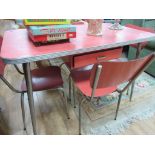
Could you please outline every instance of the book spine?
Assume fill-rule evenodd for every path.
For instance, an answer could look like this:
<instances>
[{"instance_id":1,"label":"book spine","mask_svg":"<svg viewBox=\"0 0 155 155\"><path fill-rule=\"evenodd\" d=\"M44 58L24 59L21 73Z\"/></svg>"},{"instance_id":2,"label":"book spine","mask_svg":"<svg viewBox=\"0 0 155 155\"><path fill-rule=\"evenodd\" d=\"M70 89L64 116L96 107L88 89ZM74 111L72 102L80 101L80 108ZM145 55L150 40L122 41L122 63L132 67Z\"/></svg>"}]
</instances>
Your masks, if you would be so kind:
<instances>
[{"instance_id":1,"label":"book spine","mask_svg":"<svg viewBox=\"0 0 155 155\"><path fill-rule=\"evenodd\" d=\"M56 34L48 35L44 35L34 36L30 33L29 32L29 36L33 42L47 42L61 40L73 38L77 37L76 36L76 32L68 32L66 33Z\"/></svg>"},{"instance_id":2,"label":"book spine","mask_svg":"<svg viewBox=\"0 0 155 155\"><path fill-rule=\"evenodd\" d=\"M66 24L70 24L71 22L72 21L65 19L67 20L63 19L51 19L47 20L37 19L26 19L25 18L24 23L26 26L37 25L35 26L39 25L37 26L42 25L57 25Z\"/></svg>"},{"instance_id":3,"label":"book spine","mask_svg":"<svg viewBox=\"0 0 155 155\"><path fill-rule=\"evenodd\" d=\"M30 32L28 33L31 40L36 43L39 42L46 42L47 40L47 36L43 35L41 36L37 36L37 37L32 35Z\"/></svg>"},{"instance_id":4,"label":"book spine","mask_svg":"<svg viewBox=\"0 0 155 155\"><path fill-rule=\"evenodd\" d=\"M32 34L35 35L41 35L54 34L63 33L72 32L76 32L76 27L74 26L70 27L72 26L68 27L62 27L64 26L60 27L55 27L57 26L53 27L49 28L51 27L48 28L48 27L41 28L41 27L37 29L29 29L29 32L30 30Z\"/></svg>"}]
</instances>

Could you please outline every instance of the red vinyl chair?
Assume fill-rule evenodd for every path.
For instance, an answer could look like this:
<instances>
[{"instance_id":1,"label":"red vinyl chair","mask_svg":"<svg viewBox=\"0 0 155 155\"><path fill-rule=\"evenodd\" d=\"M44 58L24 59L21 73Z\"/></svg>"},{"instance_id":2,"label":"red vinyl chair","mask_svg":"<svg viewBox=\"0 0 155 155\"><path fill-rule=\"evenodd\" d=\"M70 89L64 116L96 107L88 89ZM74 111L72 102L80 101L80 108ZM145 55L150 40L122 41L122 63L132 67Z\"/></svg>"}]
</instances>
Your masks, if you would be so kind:
<instances>
[{"instance_id":1,"label":"red vinyl chair","mask_svg":"<svg viewBox=\"0 0 155 155\"><path fill-rule=\"evenodd\" d=\"M65 106L68 119L69 117L69 113L68 109L66 96L63 87L63 81L61 75L61 70L59 67L55 66L50 66L48 67L44 67L37 69L32 70L31 72L32 76L32 83L33 91L41 91L51 89L57 89L62 91L65 101ZM19 90L15 89L6 79L4 76L4 72L6 64L5 65L0 57L0 79L13 91L17 93L21 93L21 103L22 115L24 127L24 130L26 130L25 116L24 103L24 94L27 93L27 88L25 82L25 80L22 81L21 89ZM15 67L19 73L23 74L16 65ZM1 48L2 41L2 37L0 37L0 46Z\"/></svg>"},{"instance_id":2,"label":"red vinyl chair","mask_svg":"<svg viewBox=\"0 0 155 155\"><path fill-rule=\"evenodd\" d=\"M131 24L126 24L125 26L130 28L134 28L135 29L144 31L148 32L155 33L155 31L151 28L142 27ZM141 44L140 42L140 47L142 51L143 47L144 49L145 47L148 43L149 42L142 42ZM133 47L137 49L138 45L138 44L132 44L129 46ZM136 58L138 58L140 53L136 53Z\"/></svg>"},{"instance_id":3,"label":"red vinyl chair","mask_svg":"<svg viewBox=\"0 0 155 155\"><path fill-rule=\"evenodd\" d=\"M119 92L119 97L115 116L115 120L116 120L121 100L122 94L132 83L148 66L155 58L155 57L154 53L150 55L143 58L132 60L124 62L120 61L107 61L99 62L95 64L91 67L87 66L87 70L83 71L82 72L82 68L80 69L76 69L72 70L70 75L74 81L74 85L81 91L84 96L84 98L79 105L79 134L81 134L81 105L85 99L89 99L90 103L94 98L97 98L106 95L115 91ZM126 82L128 83L121 89L117 88L117 86L125 82Z\"/></svg>"},{"instance_id":4,"label":"red vinyl chair","mask_svg":"<svg viewBox=\"0 0 155 155\"><path fill-rule=\"evenodd\" d=\"M80 68L83 67L82 70L81 71L85 72L85 70L88 70L88 68L83 66L86 66L92 64L94 64L98 62L99 61L104 61L120 58L122 54L122 47L118 47L120 48L117 48L105 50L94 51L89 53L84 54L80 54L72 56L67 57L67 60L69 60L65 63L70 72L74 69ZM76 107L75 100L74 95L75 97L75 89L73 86L73 99L71 95L72 93L72 84L71 80L72 82L70 75L69 77L69 100L70 98L72 103L73 102L74 107ZM91 66L89 66L89 68L90 70L90 67L93 67Z\"/></svg>"},{"instance_id":5,"label":"red vinyl chair","mask_svg":"<svg viewBox=\"0 0 155 155\"><path fill-rule=\"evenodd\" d=\"M138 48L138 44L131 44L130 46L137 49L136 53L136 57L134 58L138 58L140 55L140 53L142 50L143 49L147 46L148 42L144 42L140 43L139 49L140 48L139 50ZM130 28L134 28L135 29L144 31L148 32L155 33L155 32L152 28L142 27L131 24L126 24L125 26ZM133 90L135 81L134 83L133 81L133 84L131 86L130 101L132 100ZM129 89L127 92L128 94Z\"/></svg>"},{"instance_id":6,"label":"red vinyl chair","mask_svg":"<svg viewBox=\"0 0 155 155\"><path fill-rule=\"evenodd\" d=\"M51 66L47 67L43 67L38 69L31 70L32 78L32 85L33 91L39 91L55 89L62 91L65 101L65 105L66 113L69 120L69 112L68 108L66 95L63 86L63 82L61 74L61 70L59 67L55 66ZM21 88L20 90L15 89L7 80L4 76L4 72L6 64L5 65L0 57L0 79L13 91L21 94L21 104L22 116L23 120L24 130L26 130L25 116L24 103L24 94L27 93L27 89L26 85L25 80L22 81ZM16 64L15 67L20 74L24 74L20 70ZM4 38L0 37L0 46L1 48L2 40Z\"/></svg>"},{"instance_id":7,"label":"red vinyl chair","mask_svg":"<svg viewBox=\"0 0 155 155\"><path fill-rule=\"evenodd\" d=\"M48 67L44 67L37 69L35 69L31 71L32 77L32 83L33 91L39 91L55 89L60 90L64 93L63 94L65 101L65 107L68 119L69 117L69 113L68 109L66 96L63 87L63 81L61 75L61 70L59 67L55 66L50 66ZM25 80L22 81L21 88L20 90L15 89L6 79L4 76L4 73L5 65L0 58L0 79L13 91L21 94L21 105L23 121L24 126L24 130L26 130L25 116L24 103L24 94L27 93L27 88L25 82Z\"/></svg>"}]
</instances>

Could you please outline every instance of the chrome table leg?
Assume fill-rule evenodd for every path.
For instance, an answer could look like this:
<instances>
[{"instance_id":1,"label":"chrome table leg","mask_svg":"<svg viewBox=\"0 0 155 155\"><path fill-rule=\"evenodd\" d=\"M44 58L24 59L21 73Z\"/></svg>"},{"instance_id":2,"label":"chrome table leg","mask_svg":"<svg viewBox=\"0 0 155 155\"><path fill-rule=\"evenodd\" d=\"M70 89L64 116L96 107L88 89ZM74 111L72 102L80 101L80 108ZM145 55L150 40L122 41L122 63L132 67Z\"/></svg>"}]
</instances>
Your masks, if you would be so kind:
<instances>
[{"instance_id":1,"label":"chrome table leg","mask_svg":"<svg viewBox=\"0 0 155 155\"><path fill-rule=\"evenodd\" d=\"M135 60L136 59L140 57L141 47L141 43L138 43L136 54ZM134 80L131 87L130 98L130 102L132 99L134 86L135 84L135 82Z\"/></svg>"},{"instance_id":2,"label":"chrome table leg","mask_svg":"<svg viewBox=\"0 0 155 155\"><path fill-rule=\"evenodd\" d=\"M69 99L71 102L72 92L72 84L71 77L69 77Z\"/></svg>"},{"instance_id":3,"label":"chrome table leg","mask_svg":"<svg viewBox=\"0 0 155 155\"><path fill-rule=\"evenodd\" d=\"M30 63L24 63L23 66L24 74L27 88L27 92L29 105L31 118L32 122L33 132L36 136L37 132L36 123L35 114L34 101L33 96L32 81L31 73L30 68Z\"/></svg>"}]
</instances>

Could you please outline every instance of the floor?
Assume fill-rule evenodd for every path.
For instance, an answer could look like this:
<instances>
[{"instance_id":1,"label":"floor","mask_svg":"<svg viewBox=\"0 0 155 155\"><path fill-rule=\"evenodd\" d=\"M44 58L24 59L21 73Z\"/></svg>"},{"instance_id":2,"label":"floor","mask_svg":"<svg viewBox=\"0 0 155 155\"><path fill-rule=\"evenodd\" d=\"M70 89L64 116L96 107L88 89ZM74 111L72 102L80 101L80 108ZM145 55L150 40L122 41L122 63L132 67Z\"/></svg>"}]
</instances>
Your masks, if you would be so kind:
<instances>
[{"instance_id":1,"label":"floor","mask_svg":"<svg viewBox=\"0 0 155 155\"><path fill-rule=\"evenodd\" d=\"M56 91L43 91L45 92L40 92L34 93L35 106L36 110L37 126L38 130L38 134L59 135L70 134L68 135L73 135L78 134L78 122L77 111L76 113L77 107L75 110L70 104L70 119L68 120L65 113L63 102L63 98L61 93ZM27 99L27 96L25 96L26 119L27 129L27 133L23 132L23 126L21 117L20 102L20 94L16 94L11 91L0 81L0 106L1 104L3 110L1 114L3 114L0 118L0 127L4 127L3 128L5 132L8 128L8 134L32 134L32 129ZM119 134L127 135L136 134L134 135L147 134L155 134L155 116L153 116L153 117L146 120L140 121L138 121L130 125L128 129L121 133ZM23 77L17 73L13 66L9 65L8 65L5 71L5 76L16 88L20 88L20 84ZM84 120L87 116L83 114Z\"/></svg>"},{"instance_id":2,"label":"floor","mask_svg":"<svg viewBox=\"0 0 155 155\"><path fill-rule=\"evenodd\" d=\"M136 123L131 124L131 126L124 132L121 134L128 135L145 135L143 134L148 135L154 135L155 133L155 116L152 117L152 118L145 120L141 121L137 121Z\"/></svg>"}]
</instances>

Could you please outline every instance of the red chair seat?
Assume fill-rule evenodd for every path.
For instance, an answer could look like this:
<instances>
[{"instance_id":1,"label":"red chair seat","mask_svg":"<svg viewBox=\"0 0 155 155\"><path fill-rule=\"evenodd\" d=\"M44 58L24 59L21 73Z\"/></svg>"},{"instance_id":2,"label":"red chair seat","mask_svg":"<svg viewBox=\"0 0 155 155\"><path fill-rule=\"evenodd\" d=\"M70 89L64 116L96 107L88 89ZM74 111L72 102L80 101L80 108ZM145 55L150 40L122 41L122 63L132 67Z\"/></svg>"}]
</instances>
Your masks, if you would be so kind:
<instances>
[{"instance_id":1,"label":"red chair seat","mask_svg":"<svg viewBox=\"0 0 155 155\"><path fill-rule=\"evenodd\" d=\"M50 66L48 67L44 67L37 69L35 69L31 71L32 77L32 83L33 91L40 91L44 90L57 88L63 85L63 82L61 76L61 71L59 67L55 66ZM24 79L21 86L21 90L24 91L26 91L27 90L25 82L25 81Z\"/></svg>"},{"instance_id":2,"label":"red chair seat","mask_svg":"<svg viewBox=\"0 0 155 155\"><path fill-rule=\"evenodd\" d=\"M91 97L92 91L92 89L90 85L90 80L91 70L93 66L94 65L91 65L87 66L83 68L75 69L71 71L71 76L74 81L76 85L76 87L77 87L81 90L84 95ZM94 97L97 97L107 95L112 92L116 90L117 88L117 86L113 86L115 87L102 88L96 89Z\"/></svg>"}]
</instances>

